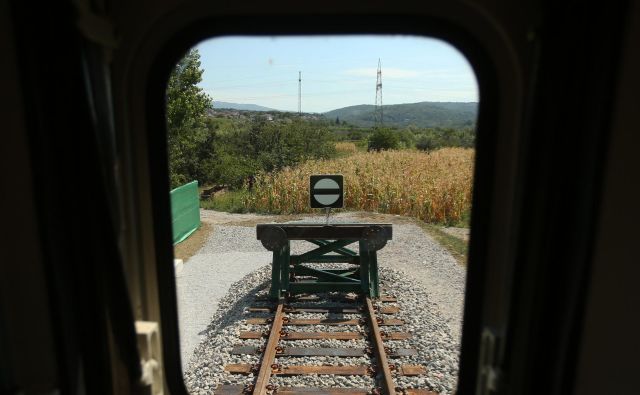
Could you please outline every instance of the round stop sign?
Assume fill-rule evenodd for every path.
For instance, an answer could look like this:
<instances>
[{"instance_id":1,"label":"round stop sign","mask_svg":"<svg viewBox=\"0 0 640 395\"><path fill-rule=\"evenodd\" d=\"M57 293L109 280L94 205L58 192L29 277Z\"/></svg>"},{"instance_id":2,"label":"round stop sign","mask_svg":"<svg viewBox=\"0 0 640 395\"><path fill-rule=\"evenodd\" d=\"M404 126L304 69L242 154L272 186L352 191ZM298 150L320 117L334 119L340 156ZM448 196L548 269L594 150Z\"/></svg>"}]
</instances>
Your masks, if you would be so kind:
<instances>
[{"instance_id":1,"label":"round stop sign","mask_svg":"<svg viewBox=\"0 0 640 395\"><path fill-rule=\"evenodd\" d=\"M312 175L310 179L310 204L312 208L339 208L343 207L343 179L342 175Z\"/></svg>"}]
</instances>

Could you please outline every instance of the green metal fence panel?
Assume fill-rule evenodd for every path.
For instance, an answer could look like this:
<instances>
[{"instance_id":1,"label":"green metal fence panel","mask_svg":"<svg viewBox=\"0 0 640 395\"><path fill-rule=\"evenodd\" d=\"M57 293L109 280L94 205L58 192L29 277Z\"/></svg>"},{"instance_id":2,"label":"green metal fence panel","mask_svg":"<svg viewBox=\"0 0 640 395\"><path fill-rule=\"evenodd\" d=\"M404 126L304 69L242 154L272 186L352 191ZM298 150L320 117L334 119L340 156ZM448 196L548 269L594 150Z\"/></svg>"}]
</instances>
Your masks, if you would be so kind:
<instances>
[{"instance_id":1,"label":"green metal fence panel","mask_svg":"<svg viewBox=\"0 0 640 395\"><path fill-rule=\"evenodd\" d=\"M174 245L183 241L188 237L196 230L200 227L199 197L198 184L197 180L174 189L170 192L172 217L173 239Z\"/></svg>"}]
</instances>

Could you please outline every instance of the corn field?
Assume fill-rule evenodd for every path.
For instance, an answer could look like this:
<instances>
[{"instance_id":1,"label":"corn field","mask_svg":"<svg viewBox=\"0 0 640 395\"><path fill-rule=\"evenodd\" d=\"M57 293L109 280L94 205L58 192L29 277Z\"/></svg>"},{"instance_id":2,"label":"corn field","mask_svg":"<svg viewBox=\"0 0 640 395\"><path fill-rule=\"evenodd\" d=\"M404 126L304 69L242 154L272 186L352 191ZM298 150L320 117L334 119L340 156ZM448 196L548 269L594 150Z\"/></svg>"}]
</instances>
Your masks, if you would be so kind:
<instances>
[{"instance_id":1,"label":"corn field","mask_svg":"<svg viewBox=\"0 0 640 395\"><path fill-rule=\"evenodd\" d=\"M349 210L359 210L412 216L428 222L443 223L456 223L470 208L471 203L474 150L461 148L444 148L430 153L415 151L395 151L358 153L340 159L307 161L295 167L287 168L272 174L259 174L256 178L252 189L246 196L243 203L249 211L285 214L310 212L308 188L310 174L344 174L345 208Z\"/></svg>"},{"instance_id":2,"label":"corn field","mask_svg":"<svg viewBox=\"0 0 640 395\"><path fill-rule=\"evenodd\" d=\"M357 152L357 148L355 144L352 142L339 142L335 143L335 148L338 153L345 154L352 154Z\"/></svg>"}]
</instances>

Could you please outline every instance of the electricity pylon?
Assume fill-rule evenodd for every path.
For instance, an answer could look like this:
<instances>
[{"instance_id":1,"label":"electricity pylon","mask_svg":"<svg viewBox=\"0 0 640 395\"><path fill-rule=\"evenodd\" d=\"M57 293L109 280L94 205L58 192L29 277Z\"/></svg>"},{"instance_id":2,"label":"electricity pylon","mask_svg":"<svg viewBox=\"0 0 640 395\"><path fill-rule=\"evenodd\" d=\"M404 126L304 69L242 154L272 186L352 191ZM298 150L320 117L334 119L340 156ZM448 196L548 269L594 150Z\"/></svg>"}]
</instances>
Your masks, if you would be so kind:
<instances>
[{"instance_id":1,"label":"electricity pylon","mask_svg":"<svg viewBox=\"0 0 640 395\"><path fill-rule=\"evenodd\" d=\"M379 58L377 73L376 90L375 107L374 118L374 122L376 127L381 127L383 124L383 114L382 91L382 79L381 62Z\"/></svg>"}]
</instances>

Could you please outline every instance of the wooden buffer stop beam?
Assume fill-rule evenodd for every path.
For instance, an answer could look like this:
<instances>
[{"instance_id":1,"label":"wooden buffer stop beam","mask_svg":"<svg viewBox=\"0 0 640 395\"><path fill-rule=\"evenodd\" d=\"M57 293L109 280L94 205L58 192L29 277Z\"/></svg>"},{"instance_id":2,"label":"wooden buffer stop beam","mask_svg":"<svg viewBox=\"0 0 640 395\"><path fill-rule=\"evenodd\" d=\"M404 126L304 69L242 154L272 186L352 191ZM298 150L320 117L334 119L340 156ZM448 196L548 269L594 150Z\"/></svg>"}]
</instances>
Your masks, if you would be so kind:
<instances>
[{"instance_id":1,"label":"wooden buffer stop beam","mask_svg":"<svg viewBox=\"0 0 640 395\"><path fill-rule=\"evenodd\" d=\"M272 277L270 296L275 299L291 294L329 292L334 291L362 293L376 299L380 296L378 274L377 251L384 247L388 240L392 240L392 224L304 224L257 224L257 237L266 249L273 252ZM316 248L299 255L291 255L291 240L303 240L314 244ZM342 269L318 268L323 263L346 263L352 265ZM354 243L358 243L358 252L347 247ZM312 268L309 264L314 264Z\"/></svg>"}]
</instances>

